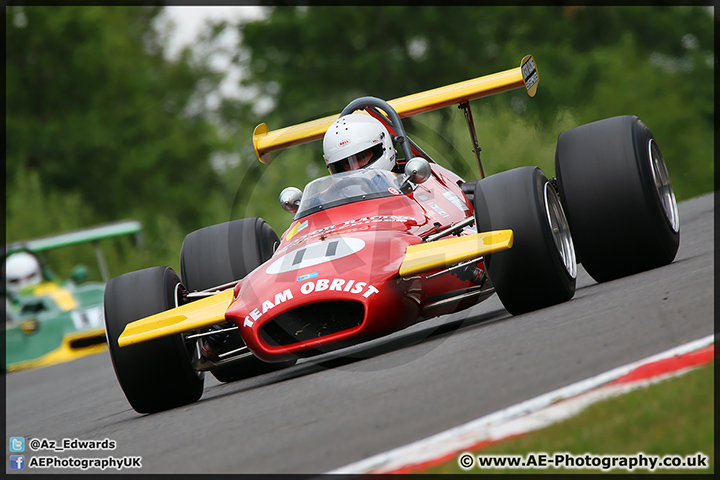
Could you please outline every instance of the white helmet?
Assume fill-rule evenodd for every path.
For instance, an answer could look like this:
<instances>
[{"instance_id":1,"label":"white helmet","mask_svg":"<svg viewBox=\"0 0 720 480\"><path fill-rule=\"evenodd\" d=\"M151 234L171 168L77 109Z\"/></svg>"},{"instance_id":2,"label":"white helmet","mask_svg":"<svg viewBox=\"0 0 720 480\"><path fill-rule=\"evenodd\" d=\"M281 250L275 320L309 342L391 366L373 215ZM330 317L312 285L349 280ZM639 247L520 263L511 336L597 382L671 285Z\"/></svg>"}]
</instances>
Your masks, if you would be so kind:
<instances>
[{"instance_id":1,"label":"white helmet","mask_svg":"<svg viewBox=\"0 0 720 480\"><path fill-rule=\"evenodd\" d=\"M392 144L392 140L388 131L380 121L368 115L359 113L353 113L339 118L328 128L323 139L323 154L327 167L331 174L367 167L377 169L392 170L395 165L396 152Z\"/></svg>"},{"instance_id":2,"label":"white helmet","mask_svg":"<svg viewBox=\"0 0 720 480\"><path fill-rule=\"evenodd\" d=\"M36 285L41 283L43 279L41 265L35 256L26 252L19 252L9 256L6 260L6 280L8 292L16 293L25 288Z\"/></svg>"}]
</instances>

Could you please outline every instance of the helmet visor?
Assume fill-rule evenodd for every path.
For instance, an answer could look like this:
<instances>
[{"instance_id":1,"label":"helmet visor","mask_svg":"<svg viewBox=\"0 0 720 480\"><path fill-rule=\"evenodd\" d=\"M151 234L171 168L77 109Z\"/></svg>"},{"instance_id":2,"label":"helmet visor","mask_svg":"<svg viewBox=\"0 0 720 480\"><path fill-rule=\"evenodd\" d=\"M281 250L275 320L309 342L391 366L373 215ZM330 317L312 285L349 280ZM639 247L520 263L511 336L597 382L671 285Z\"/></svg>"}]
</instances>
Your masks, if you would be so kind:
<instances>
[{"instance_id":1,"label":"helmet visor","mask_svg":"<svg viewBox=\"0 0 720 480\"><path fill-rule=\"evenodd\" d=\"M328 168L332 174L364 168L370 165L382 156L384 149L382 144L379 144L328 165Z\"/></svg>"}]
</instances>

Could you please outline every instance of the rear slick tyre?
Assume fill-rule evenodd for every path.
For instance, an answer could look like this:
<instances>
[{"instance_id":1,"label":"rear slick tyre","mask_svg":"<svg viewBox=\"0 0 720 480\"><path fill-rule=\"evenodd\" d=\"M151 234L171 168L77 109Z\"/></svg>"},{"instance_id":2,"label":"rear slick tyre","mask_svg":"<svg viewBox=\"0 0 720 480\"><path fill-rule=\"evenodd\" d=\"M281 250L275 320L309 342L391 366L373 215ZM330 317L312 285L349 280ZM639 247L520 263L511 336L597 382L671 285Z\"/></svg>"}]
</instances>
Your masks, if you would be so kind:
<instances>
[{"instance_id":1,"label":"rear slick tyre","mask_svg":"<svg viewBox=\"0 0 720 480\"><path fill-rule=\"evenodd\" d=\"M187 235L182 245L180 260L182 278L189 291L198 291L240 280L271 258L279 239L273 228L261 218L254 217L235 220L203 228ZM277 363L264 362L253 356L249 356L234 363L212 369L211 373L219 382L230 382L248 378L294 365L296 360ZM240 334L236 330L229 332L227 341L222 345L223 351L235 350L245 346Z\"/></svg>"},{"instance_id":2,"label":"rear slick tyre","mask_svg":"<svg viewBox=\"0 0 720 480\"><path fill-rule=\"evenodd\" d=\"M124 274L110 280L106 286L104 300L106 332L110 354L116 375L130 405L139 413L153 413L196 402L203 393L204 375L195 371L191 363L195 350L194 343L186 343L180 334L160 338L119 348L118 338L128 324L139 319L176 307L176 299L182 286L176 273L168 267L153 267Z\"/></svg>"},{"instance_id":3,"label":"rear slick tyre","mask_svg":"<svg viewBox=\"0 0 720 480\"><path fill-rule=\"evenodd\" d=\"M203 290L244 278L248 274L270 258L274 252L274 248L279 244L279 239L273 228L261 218L255 217L226 222L210 226L194 231L186 236L181 247L180 261L183 283L190 292Z\"/></svg>"},{"instance_id":4,"label":"rear slick tyre","mask_svg":"<svg viewBox=\"0 0 720 480\"><path fill-rule=\"evenodd\" d=\"M668 264L674 260L679 246L679 221L677 205L665 163L656 140L647 126L635 116L621 116L601 120L566 131L558 137L555 156L555 165L560 196L573 236L579 260L592 278L599 282L608 281Z\"/></svg>"}]
</instances>

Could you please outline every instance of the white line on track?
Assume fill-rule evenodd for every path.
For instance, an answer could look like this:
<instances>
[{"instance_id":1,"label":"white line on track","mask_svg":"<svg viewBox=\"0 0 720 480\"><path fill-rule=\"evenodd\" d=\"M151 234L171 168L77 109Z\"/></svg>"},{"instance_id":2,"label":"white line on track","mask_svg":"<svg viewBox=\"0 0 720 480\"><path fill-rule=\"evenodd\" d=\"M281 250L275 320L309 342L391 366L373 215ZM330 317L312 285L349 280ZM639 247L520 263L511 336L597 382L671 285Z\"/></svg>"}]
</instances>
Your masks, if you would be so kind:
<instances>
[{"instance_id":1,"label":"white line on track","mask_svg":"<svg viewBox=\"0 0 720 480\"><path fill-rule=\"evenodd\" d=\"M625 385L616 386L598 395L586 396L580 401L574 404L567 402L552 410L547 407L566 399L578 396L623 376L644 365L698 350L714 343L714 333L703 338L681 345L632 363L615 368L611 370L522 402L426 438L333 470L327 473L341 474L387 473L406 467L430 462L462 451L484 441L495 441L546 426L563 418L569 417L594 401L624 392L633 387ZM651 383L652 379L634 383L633 386ZM660 375L655 380L663 379L672 375Z\"/></svg>"}]
</instances>

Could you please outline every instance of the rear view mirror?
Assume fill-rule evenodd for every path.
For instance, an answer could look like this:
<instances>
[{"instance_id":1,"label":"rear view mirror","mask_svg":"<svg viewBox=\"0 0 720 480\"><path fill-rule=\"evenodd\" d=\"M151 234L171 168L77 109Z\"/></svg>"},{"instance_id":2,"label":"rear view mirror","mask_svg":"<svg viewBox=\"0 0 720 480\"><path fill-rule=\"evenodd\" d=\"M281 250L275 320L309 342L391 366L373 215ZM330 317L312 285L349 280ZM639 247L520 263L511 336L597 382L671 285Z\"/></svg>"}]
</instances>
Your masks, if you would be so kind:
<instances>
[{"instance_id":1,"label":"rear view mirror","mask_svg":"<svg viewBox=\"0 0 720 480\"><path fill-rule=\"evenodd\" d=\"M413 188L410 188L412 184L417 185L423 183L429 179L432 173L431 167L428 161L421 157L414 157L407 162L404 169L405 177L401 185L401 190L405 191Z\"/></svg>"},{"instance_id":2,"label":"rear view mirror","mask_svg":"<svg viewBox=\"0 0 720 480\"><path fill-rule=\"evenodd\" d=\"M281 206L286 212L291 213L296 213L299 207L302 196L302 192L298 188L294 187L286 187L280 194L279 199Z\"/></svg>"},{"instance_id":3,"label":"rear view mirror","mask_svg":"<svg viewBox=\"0 0 720 480\"><path fill-rule=\"evenodd\" d=\"M88 269L85 265L79 264L72 268L71 277L74 283L78 284L82 283L86 281L88 277Z\"/></svg>"}]
</instances>

